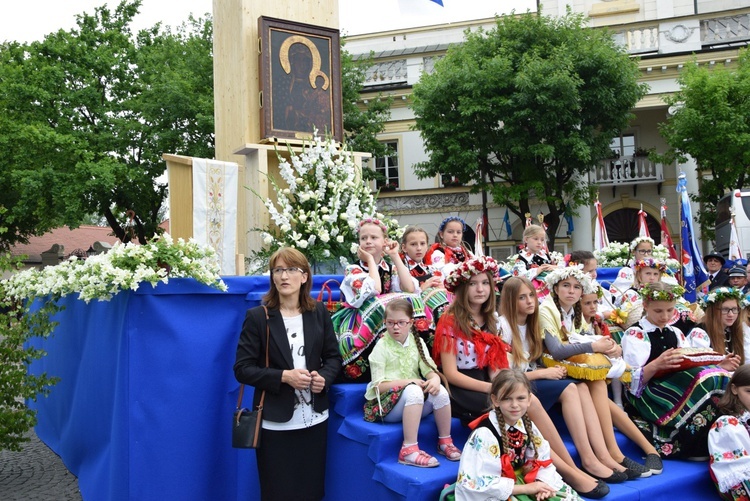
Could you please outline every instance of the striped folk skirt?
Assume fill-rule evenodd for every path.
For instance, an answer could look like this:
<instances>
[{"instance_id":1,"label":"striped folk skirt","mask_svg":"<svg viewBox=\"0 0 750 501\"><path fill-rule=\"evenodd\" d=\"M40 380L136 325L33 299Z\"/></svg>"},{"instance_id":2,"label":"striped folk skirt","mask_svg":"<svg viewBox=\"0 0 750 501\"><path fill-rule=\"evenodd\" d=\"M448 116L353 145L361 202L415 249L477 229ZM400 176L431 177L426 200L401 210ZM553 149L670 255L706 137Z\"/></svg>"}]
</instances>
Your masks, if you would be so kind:
<instances>
[{"instance_id":1,"label":"striped folk skirt","mask_svg":"<svg viewBox=\"0 0 750 501\"><path fill-rule=\"evenodd\" d=\"M679 371L660 378L655 378L651 380L639 398L627 393L628 402L649 425L649 437L657 450L664 457L699 457L708 456L707 438L710 427L718 417L717 405L730 379L731 374L717 366L710 365Z\"/></svg>"}]
</instances>

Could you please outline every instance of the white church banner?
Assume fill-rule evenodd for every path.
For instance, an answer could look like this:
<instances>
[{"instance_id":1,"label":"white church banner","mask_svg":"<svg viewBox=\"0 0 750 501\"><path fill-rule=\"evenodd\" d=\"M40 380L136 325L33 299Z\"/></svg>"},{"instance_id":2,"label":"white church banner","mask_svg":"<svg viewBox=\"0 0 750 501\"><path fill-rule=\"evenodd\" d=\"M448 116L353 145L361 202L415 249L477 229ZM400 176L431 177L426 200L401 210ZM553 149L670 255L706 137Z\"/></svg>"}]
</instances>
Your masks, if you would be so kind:
<instances>
[{"instance_id":1,"label":"white church banner","mask_svg":"<svg viewBox=\"0 0 750 501\"><path fill-rule=\"evenodd\" d=\"M193 238L203 244L212 247L218 255L222 275L237 275L235 262L236 244L238 192L238 167L237 163L199 158L193 158Z\"/></svg>"}]
</instances>

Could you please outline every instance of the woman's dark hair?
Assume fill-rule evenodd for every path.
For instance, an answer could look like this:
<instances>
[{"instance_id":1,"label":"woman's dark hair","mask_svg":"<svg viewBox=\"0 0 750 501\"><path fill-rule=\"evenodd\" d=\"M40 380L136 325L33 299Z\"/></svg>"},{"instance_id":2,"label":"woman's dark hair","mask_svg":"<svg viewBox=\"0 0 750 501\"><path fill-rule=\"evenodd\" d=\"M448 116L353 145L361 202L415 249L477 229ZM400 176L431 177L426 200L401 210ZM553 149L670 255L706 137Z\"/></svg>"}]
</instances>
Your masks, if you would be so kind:
<instances>
[{"instance_id":1,"label":"woman's dark hair","mask_svg":"<svg viewBox=\"0 0 750 501\"><path fill-rule=\"evenodd\" d=\"M575 250L570 255L570 263L575 263L580 264L585 266L586 262L596 258L592 252L587 250Z\"/></svg>"},{"instance_id":2,"label":"woman's dark hair","mask_svg":"<svg viewBox=\"0 0 750 501\"><path fill-rule=\"evenodd\" d=\"M750 386L750 365L741 365L734 373L728 385L724 394L719 401L718 406L719 411L723 414L728 414L738 416L747 410L741 402L738 395L733 392L738 390L741 387Z\"/></svg>"},{"instance_id":3,"label":"woman's dark hair","mask_svg":"<svg viewBox=\"0 0 750 501\"><path fill-rule=\"evenodd\" d=\"M302 285L299 292L299 306L302 312L315 310L316 301L311 297L312 283L312 275L309 263L307 259L301 252L296 249L287 247L282 247L275 252L269 260L269 270L273 269L279 261L283 261L288 267L294 267L302 269L303 273L307 275L307 280ZM279 293L273 279L273 272L269 276L270 287L268 292L263 297L261 302L269 308L278 308L280 304Z\"/></svg>"}]
</instances>

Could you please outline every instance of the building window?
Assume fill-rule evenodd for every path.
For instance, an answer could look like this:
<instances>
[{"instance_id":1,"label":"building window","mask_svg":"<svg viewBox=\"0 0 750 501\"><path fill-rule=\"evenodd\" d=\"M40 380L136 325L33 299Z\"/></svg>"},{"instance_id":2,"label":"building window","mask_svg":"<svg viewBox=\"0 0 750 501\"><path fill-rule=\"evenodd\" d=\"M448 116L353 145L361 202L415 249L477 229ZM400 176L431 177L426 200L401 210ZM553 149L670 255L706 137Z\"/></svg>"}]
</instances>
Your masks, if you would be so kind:
<instances>
[{"instance_id":1,"label":"building window","mask_svg":"<svg viewBox=\"0 0 750 501\"><path fill-rule=\"evenodd\" d=\"M612 158L631 157L633 156L636 150L635 145L635 134L623 134L623 135L613 138L610 144L610 148L612 151Z\"/></svg>"},{"instance_id":2,"label":"building window","mask_svg":"<svg viewBox=\"0 0 750 501\"><path fill-rule=\"evenodd\" d=\"M375 186L382 191L387 191L399 189L399 172L398 145L398 141L390 141L385 143L389 153L387 156L375 158L374 161L376 173L379 175Z\"/></svg>"}]
</instances>

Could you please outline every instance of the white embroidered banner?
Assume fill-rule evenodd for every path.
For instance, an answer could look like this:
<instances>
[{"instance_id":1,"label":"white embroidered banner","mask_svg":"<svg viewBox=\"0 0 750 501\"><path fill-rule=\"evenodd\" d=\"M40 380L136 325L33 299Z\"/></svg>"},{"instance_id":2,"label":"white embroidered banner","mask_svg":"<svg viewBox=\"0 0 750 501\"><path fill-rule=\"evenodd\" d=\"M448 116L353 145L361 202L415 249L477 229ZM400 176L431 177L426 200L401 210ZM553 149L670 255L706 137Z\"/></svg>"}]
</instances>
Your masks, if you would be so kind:
<instances>
[{"instance_id":1,"label":"white embroidered banner","mask_svg":"<svg viewBox=\"0 0 750 501\"><path fill-rule=\"evenodd\" d=\"M210 246L216 251L221 268L221 275L236 275L235 257L236 249L236 236L238 193L238 167L237 163L199 158L193 158L193 238L200 243Z\"/></svg>"}]
</instances>

